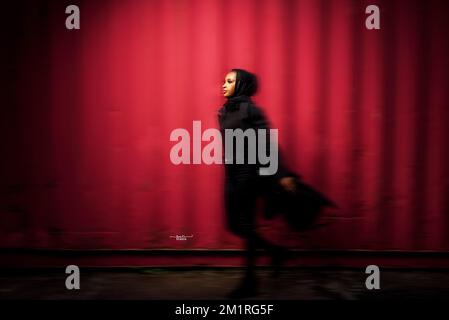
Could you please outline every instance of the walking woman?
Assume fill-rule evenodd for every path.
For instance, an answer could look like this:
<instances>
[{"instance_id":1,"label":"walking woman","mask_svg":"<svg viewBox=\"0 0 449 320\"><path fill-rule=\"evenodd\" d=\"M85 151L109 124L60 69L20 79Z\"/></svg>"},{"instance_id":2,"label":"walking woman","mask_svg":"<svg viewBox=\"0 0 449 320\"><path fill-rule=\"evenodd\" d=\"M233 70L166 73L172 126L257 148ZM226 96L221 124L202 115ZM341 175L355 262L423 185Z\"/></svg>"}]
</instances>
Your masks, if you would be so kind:
<instances>
[{"instance_id":1,"label":"walking woman","mask_svg":"<svg viewBox=\"0 0 449 320\"><path fill-rule=\"evenodd\" d=\"M288 191L293 191L295 187L294 180L279 159L277 173L268 178L259 176L260 164L236 164L235 158L231 163L225 160L225 207L227 226L230 231L244 240L245 244L246 272L240 284L229 294L229 298L244 298L256 295L258 284L255 273L255 267L256 249L261 248L267 250L271 258L271 262L277 274L281 265L286 258L287 250L280 246L267 241L256 232L256 201L261 193L262 180L280 184ZM256 93L258 85L256 75L241 69L232 69L225 77L225 81L223 85L223 94L227 101L219 111L219 122L223 138L226 129L256 129L264 129L268 131L269 125L263 111L252 102L251 97ZM248 145L245 145L245 150L235 150L234 159L239 152L244 152L244 157L248 153Z\"/></svg>"}]
</instances>

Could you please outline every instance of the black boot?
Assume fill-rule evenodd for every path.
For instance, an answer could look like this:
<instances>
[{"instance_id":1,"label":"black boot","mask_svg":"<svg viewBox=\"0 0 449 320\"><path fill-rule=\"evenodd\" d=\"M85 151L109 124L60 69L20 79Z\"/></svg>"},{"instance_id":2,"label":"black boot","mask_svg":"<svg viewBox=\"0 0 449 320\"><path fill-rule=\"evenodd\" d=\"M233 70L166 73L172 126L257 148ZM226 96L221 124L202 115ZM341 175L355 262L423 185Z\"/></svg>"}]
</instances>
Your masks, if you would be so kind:
<instances>
[{"instance_id":1,"label":"black boot","mask_svg":"<svg viewBox=\"0 0 449 320\"><path fill-rule=\"evenodd\" d=\"M251 238L251 241L253 241L253 246L266 249L271 257L271 264L273 272L271 276L275 278L279 277L284 266L286 262L291 256L291 251L287 248L280 245L275 244L263 238L256 233L254 233Z\"/></svg>"},{"instance_id":2,"label":"black boot","mask_svg":"<svg viewBox=\"0 0 449 320\"><path fill-rule=\"evenodd\" d=\"M255 275L251 274L247 274L241 281L236 288L233 289L228 295L228 299L241 299L253 297L257 295L258 283L256 278Z\"/></svg>"}]
</instances>

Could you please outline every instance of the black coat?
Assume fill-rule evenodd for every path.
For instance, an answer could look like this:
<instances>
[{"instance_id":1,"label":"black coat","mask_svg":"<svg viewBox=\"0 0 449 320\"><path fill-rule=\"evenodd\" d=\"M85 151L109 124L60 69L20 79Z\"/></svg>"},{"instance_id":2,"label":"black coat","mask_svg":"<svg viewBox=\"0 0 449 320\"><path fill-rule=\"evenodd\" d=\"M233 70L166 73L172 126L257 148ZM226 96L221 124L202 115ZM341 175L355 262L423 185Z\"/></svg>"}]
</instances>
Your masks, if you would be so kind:
<instances>
[{"instance_id":1,"label":"black coat","mask_svg":"<svg viewBox=\"0 0 449 320\"><path fill-rule=\"evenodd\" d=\"M278 172L271 176L260 176L259 173L260 164L236 164L235 161L236 152L234 152L233 164L225 163L225 208L228 228L235 234L241 236L245 236L249 233L253 232L255 228L256 200L261 195L267 190L267 186L275 184L284 176L289 176L290 174L283 164L280 155L278 159ZM232 106L222 107L219 111L218 116L222 137L225 137L225 129L240 129L244 130L249 129L269 129L269 124L264 112L249 99ZM245 145L245 156L251 146ZM269 138L267 138L267 143L269 142Z\"/></svg>"},{"instance_id":2,"label":"black coat","mask_svg":"<svg viewBox=\"0 0 449 320\"><path fill-rule=\"evenodd\" d=\"M266 218L271 218L278 214L282 215L293 229L300 231L307 230L312 227L324 207L337 207L334 203L325 196L301 180L299 175L287 169L282 159L281 152L279 152L277 173L271 176L260 176L258 171L260 164L235 164L235 158L233 164L225 164L225 207L228 229L234 234L245 237L255 231L256 201L259 196L264 196L266 205L264 213ZM249 99L230 107L223 107L219 110L218 118L223 138L225 129L269 129L269 123L263 111ZM279 184L280 179L289 176L295 178L296 188L295 192L287 192ZM245 154L248 150L246 145Z\"/></svg>"}]
</instances>

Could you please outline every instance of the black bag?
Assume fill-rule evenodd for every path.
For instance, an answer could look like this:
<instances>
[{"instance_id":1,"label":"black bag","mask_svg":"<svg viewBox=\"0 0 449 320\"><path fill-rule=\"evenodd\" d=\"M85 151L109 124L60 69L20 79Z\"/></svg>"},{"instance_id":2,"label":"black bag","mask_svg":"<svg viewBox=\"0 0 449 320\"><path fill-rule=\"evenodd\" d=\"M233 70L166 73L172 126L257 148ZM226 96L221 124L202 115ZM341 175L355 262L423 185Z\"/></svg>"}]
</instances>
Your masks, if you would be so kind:
<instances>
[{"instance_id":1,"label":"black bag","mask_svg":"<svg viewBox=\"0 0 449 320\"><path fill-rule=\"evenodd\" d=\"M265 217L269 219L273 218L276 214L281 214L292 229L298 231L305 231L313 228L325 207L332 207L337 208L334 202L329 199L321 193L302 181L296 174L294 177L296 186L295 191L293 192L285 190L282 186L277 183L272 185L271 189L266 195Z\"/></svg>"}]
</instances>

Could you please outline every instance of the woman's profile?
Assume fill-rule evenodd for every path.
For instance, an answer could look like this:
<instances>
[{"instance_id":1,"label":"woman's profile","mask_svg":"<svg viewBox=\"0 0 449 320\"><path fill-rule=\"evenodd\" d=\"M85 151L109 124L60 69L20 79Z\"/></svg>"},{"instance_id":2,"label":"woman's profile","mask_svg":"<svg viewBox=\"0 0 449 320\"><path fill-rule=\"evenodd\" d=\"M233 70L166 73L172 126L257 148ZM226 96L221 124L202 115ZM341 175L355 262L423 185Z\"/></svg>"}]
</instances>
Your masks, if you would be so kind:
<instances>
[{"instance_id":1,"label":"woman's profile","mask_svg":"<svg viewBox=\"0 0 449 320\"><path fill-rule=\"evenodd\" d=\"M238 164L234 162L229 163L225 162L225 207L227 227L230 232L244 240L245 246L246 267L245 274L239 285L229 294L229 298L243 298L253 296L257 294L258 281L255 272L255 266L256 250L260 248L266 250L271 258L271 263L274 269L274 274L278 274L281 266L287 256L287 249L268 241L256 232L256 205L260 192L261 178L259 174L259 165L246 163ZM258 87L257 77L253 74L242 69L233 69L226 75L223 87L223 94L226 99L225 103L219 111L219 122L222 133L227 129L252 129L257 130L262 129L266 130L270 128L263 111L255 105L251 98L257 91ZM293 191L295 187L294 180L286 169L282 161L278 161L278 170L270 179L288 191ZM237 150L234 154L247 151L247 145L244 150ZM241 112L244 107L246 112Z\"/></svg>"}]
</instances>

